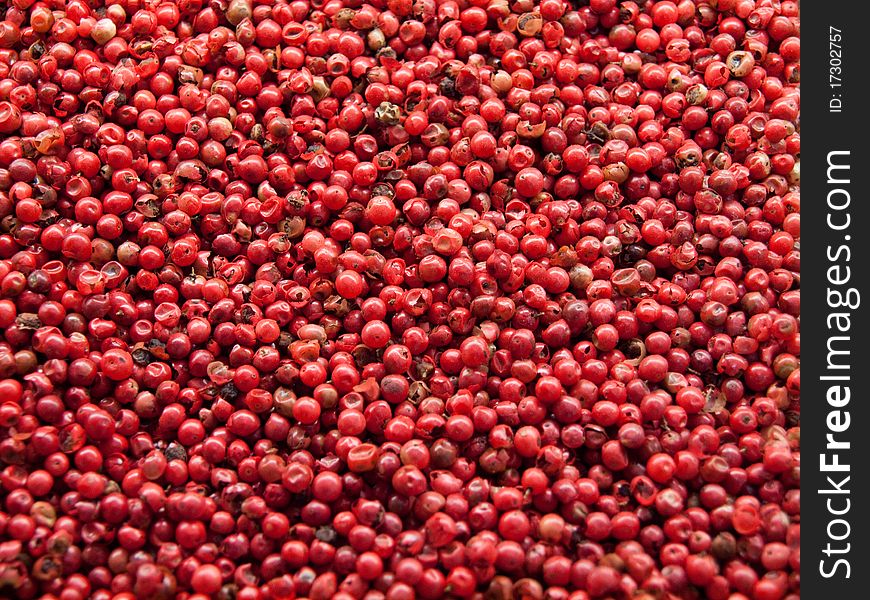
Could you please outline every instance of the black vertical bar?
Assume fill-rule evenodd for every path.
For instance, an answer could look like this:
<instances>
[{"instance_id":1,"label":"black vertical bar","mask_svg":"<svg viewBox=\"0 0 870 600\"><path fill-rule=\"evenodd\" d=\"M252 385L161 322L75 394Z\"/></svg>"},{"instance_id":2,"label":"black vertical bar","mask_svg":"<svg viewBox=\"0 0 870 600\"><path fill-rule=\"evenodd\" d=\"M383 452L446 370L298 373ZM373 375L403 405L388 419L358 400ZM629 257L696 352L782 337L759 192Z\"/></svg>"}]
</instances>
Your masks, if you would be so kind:
<instances>
[{"instance_id":1,"label":"black vertical bar","mask_svg":"<svg viewBox=\"0 0 870 600\"><path fill-rule=\"evenodd\" d=\"M869 133L865 60L870 39L866 30L863 4L835 0L802 3L801 59L802 211L804 260L802 267L802 368L804 383L801 393L802 422L801 595L806 599L866 597L870 575L867 559L870 547L867 509L870 497L866 480L870 479L870 435L863 431L870 417L864 376L868 371L866 303L870 302L870 263L867 204L870 157L867 140ZM849 470L839 470L832 464L849 465Z\"/></svg>"}]
</instances>

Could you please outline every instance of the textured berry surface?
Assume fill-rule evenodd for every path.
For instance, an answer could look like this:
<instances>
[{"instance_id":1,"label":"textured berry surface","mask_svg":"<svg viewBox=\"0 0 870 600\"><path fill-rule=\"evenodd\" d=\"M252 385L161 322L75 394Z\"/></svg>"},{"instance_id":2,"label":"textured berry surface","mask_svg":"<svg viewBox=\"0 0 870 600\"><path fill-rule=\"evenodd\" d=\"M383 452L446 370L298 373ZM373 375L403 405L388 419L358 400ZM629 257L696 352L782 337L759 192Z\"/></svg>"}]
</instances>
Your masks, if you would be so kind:
<instances>
[{"instance_id":1,"label":"textured berry surface","mask_svg":"<svg viewBox=\"0 0 870 600\"><path fill-rule=\"evenodd\" d=\"M57 599L396 600L450 598L556 600L799 600L800 594L800 19L795 0L9 0L0 6L0 597Z\"/></svg>"}]
</instances>

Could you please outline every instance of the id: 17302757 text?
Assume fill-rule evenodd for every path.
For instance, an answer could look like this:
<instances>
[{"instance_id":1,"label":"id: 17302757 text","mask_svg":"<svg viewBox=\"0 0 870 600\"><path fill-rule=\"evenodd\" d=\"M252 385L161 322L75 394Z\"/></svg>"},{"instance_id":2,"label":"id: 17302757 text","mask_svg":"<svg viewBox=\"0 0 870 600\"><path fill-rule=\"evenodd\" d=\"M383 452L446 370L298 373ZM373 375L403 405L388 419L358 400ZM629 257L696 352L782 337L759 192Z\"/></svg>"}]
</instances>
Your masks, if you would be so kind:
<instances>
[{"instance_id":1,"label":"id: 17302757 text","mask_svg":"<svg viewBox=\"0 0 870 600\"><path fill-rule=\"evenodd\" d=\"M843 109L843 99L844 95L843 88L844 71L843 58L843 37L842 30L829 25L828 60L828 72L829 86L831 90L828 103L828 110L832 113L840 113Z\"/></svg>"}]
</instances>

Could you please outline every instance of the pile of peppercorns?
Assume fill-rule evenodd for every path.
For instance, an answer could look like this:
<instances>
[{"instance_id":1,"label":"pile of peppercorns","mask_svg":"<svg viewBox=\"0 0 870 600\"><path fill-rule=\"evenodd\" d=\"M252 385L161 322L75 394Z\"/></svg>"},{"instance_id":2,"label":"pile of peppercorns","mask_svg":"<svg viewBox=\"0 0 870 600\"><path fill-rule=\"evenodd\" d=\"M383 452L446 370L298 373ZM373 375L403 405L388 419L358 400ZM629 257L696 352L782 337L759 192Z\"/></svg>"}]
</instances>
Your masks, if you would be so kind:
<instances>
[{"instance_id":1,"label":"pile of peppercorns","mask_svg":"<svg viewBox=\"0 0 870 600\"><path fill-rule=\"evenodd\" d=\"M117 600L391 600L453 598L553 600L798 600L800 596L800 24L798 0L8 0L0 15L0 597Z\"/></svg>"}]
</instances>

